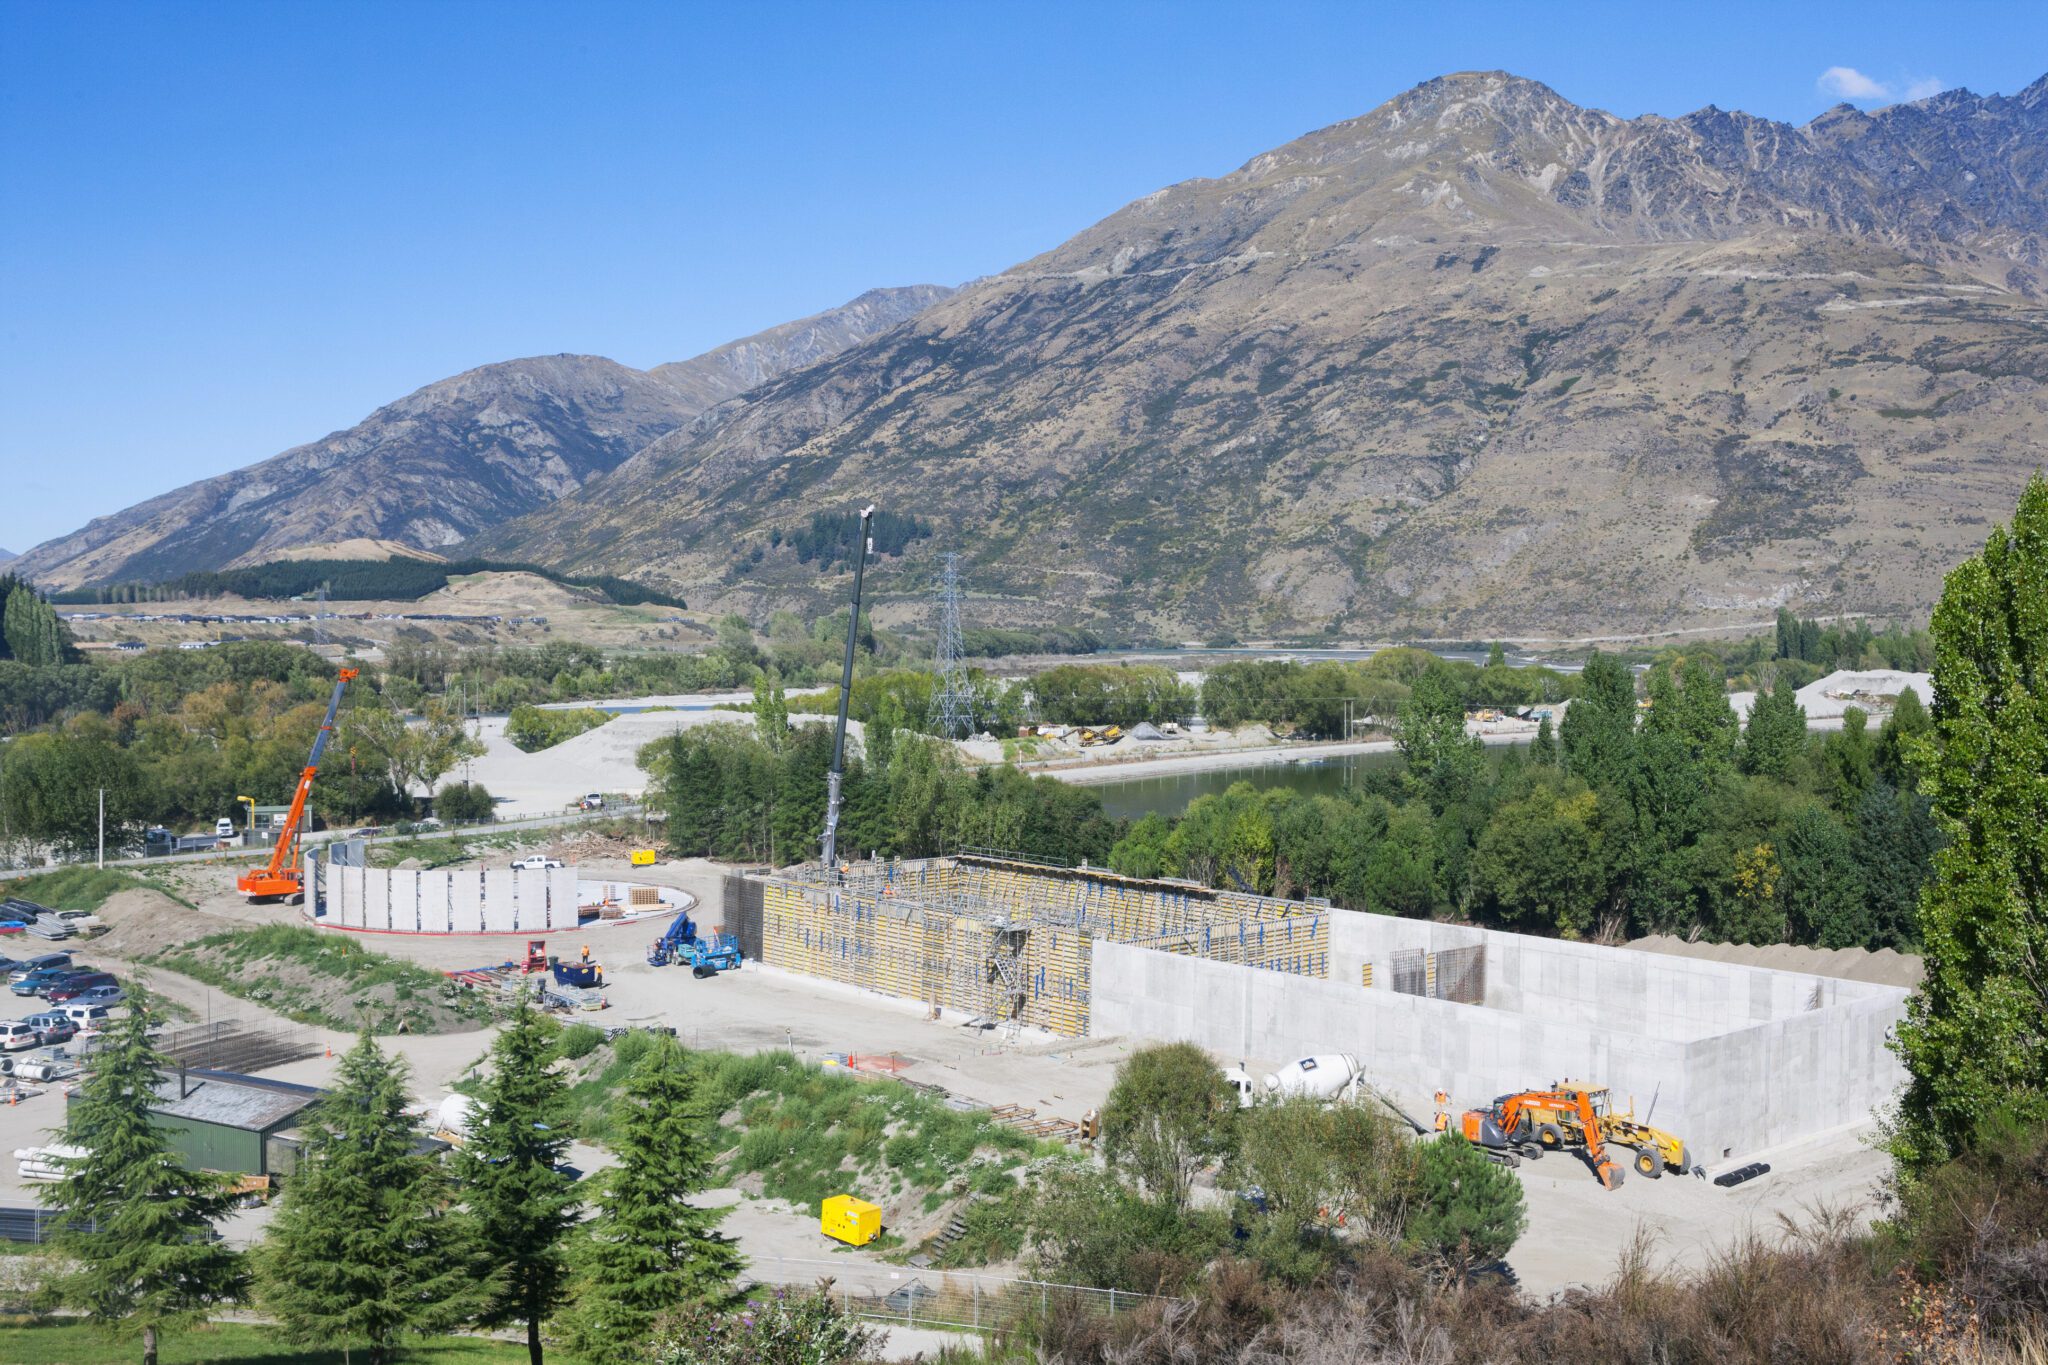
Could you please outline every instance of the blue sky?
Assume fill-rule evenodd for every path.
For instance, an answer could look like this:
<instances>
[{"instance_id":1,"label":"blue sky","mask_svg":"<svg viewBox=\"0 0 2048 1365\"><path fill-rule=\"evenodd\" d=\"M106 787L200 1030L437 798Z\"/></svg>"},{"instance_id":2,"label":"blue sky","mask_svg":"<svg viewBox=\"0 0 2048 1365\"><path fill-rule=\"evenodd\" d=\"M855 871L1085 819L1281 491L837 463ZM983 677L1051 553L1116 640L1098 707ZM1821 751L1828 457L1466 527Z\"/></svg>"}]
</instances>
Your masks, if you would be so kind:
<instances>
[{"instance_id":1,"label":"blue sky","mask_svg":"<svg viewBox=\"0 0 2048 1365\"><path fill-rule=\"evenodd\" d=\"M1035 255L1131 199L1182 178L1220 173L1307 130L1353 116L1433 74L1501 66L1617 114L1680 114L1709 103L1802 122L1848 93L1867 106L1943 85L2012 93L2048 70L2048 5L1793 5L951 4L47 4L0 0L0 545L16 551L150 496L342 428L418 386L492 360L567 350L650 366L842 301L873 285L961 281Z\"/></svg>"}]
</instances>

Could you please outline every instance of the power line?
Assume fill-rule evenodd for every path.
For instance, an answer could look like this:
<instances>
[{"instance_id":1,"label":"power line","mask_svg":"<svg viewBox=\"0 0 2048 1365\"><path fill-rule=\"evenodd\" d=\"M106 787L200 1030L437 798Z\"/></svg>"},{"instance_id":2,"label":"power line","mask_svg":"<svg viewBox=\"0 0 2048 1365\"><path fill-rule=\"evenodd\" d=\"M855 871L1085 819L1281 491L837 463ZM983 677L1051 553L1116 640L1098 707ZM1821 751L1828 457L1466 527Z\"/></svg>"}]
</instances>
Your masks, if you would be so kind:
<instances>
[{"instance_id":1,"label":"power line","mask_svg":"<svg viewBox=\"0 0 2048 1365\"><path fill-rule=\"evenodd\" d=\"M942 555L943 569L940 595L935 670L938 679L928 708L927 731L947 739L961 739L975 733L975 692L964 666L959 604L958 553Z\"/></svg>"}]
</instances>

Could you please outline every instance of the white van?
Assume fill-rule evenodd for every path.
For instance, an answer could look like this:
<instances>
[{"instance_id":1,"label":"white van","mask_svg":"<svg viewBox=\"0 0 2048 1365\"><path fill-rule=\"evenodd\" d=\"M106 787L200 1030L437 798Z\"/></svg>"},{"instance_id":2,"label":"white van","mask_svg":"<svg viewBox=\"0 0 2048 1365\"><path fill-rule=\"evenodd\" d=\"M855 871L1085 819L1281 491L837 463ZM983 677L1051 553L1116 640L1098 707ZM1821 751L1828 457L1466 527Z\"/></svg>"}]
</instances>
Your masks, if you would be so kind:
<instances>
[{"instance_id":1,"label":"white van","mask_svg":"<svg viewBox=\"0 0 2048 1365\"><path fill-rule=\"evenodd\" d=\"M229 817L220 817L216 823L216 834L219 839L230 839L236 832L233 820Z\"/></svg>"},{"instance_id":2,"label":"white van","mask_svg":"<svg viewBox=\"0 0 2048 1365\"><path fill-rule=\"evenodd\" d=\"M80 1033L102 1030L109 1022L111 1015L109 1007L102 1004L73 1004L62 1007L61 1011Z\"/></svg>"}]
</instances>

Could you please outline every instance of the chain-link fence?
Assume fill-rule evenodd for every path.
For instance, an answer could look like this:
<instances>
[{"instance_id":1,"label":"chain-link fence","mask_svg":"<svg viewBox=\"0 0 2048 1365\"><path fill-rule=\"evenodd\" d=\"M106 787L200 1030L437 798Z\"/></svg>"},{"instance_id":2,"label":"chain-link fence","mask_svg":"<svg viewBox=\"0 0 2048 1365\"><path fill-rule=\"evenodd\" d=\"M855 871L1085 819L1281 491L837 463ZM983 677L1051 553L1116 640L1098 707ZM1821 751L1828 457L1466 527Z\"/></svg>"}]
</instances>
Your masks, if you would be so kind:
<instances>
[{"instance_id":1,"label":"chain-link fence","mask_svg":"<svg viewBox=\"0 0 2048 1365\"><path fill-rule=\"evenodd\" d=\"M792 1285L831 1279L830 1298L847 1315L890 1325L941 1330L1001 1331L1028 1319L1054 1313L1108 1318L1165 1299L1131 1292L912 1267L898 1269L866 1263L777 1259L757 1261L752 1270Z\"/></svg>"}]
</instances>

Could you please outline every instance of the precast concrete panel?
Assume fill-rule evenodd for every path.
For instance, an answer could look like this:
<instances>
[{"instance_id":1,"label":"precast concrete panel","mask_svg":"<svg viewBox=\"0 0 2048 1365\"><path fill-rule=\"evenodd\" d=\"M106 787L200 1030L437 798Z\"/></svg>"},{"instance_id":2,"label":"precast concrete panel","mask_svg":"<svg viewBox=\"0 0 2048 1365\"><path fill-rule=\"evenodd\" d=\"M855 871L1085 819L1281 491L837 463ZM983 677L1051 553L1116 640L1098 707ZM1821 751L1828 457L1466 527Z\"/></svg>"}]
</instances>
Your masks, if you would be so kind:
<instances>
[{"instance_id":1,"label":"precast concrete panel","mask_svg":"<svg viewBox=\"0 0 2048 1365\"><path fill-rule=\"evenodd\" d=\"M338 913L341 897L340 868L330 862L324 865L322 874L323 894L318 906L323 916L334 922L339 922Z\"/></svg>"},{"instance_id":2,"label":"precast concrete panel","mask_svg":"<svg viewBox=\"0 0 2048 1365\"><path fill-rule=\"evenodd\" d=\"M419 879L419 913L422 933L445 933L453 931L450 913L449 884L450 874L444 871L421 872Z\"/></svg>"},{"instance_id":3,"label":"precast concrete panel","mask_svg":"<svg viewBox=\"0 0 2048 1365\"><path fill-rule=\"evenodd\" d=\"M452 933L477 933L483 931L484 923L482 873L478 870L470 869L451 874L450 897Z\"/></svg>"},{"instance_id":4,"label":"precast concrete panel","mask_svg":"<svg viewBox=\"0 0 2048 1365\"><path fill-rule=\"evenodd\" d=\"M580 921L578 910L577 875L575 869L565 867L546 870L544 875L547 892L548 917L546 927L553 929L575 929Z\"/></svg>"},{"instance_id":5,"label":"precast concrete panel","mask_svg":"<svg viewBox=\"0 0 2048 1365\"><path fill-rule=\"evenodd\" d=\"M382 869L364 869L363 928L375 930L385 930L391 927L389 904L390 900L390 873Z\"/></svg>"},{"instance_id":6,"label":"precast concrete panel","mask_svg":"<svg viewBox=\"0 0 2048 1365\"><path fill-rule=\"evenodd\" d=\"M515 924L518 929L526 931L543 931L550 927L547 872L543 871L514 872L516 897L515 908Z\"/></svg>"},{"instance_id":7,"label":"precast concrete panel","mask_svg":"<svg viewBox=\"0 0 2048 1365\"><path fill-rule=\"evenodd\" d=\"M416 869L399 869L390 872L390 926L395 931L413 933L419 932L419 885L422 873Z\"/></svg>"},{"instance_id":8,"label":"precast concrete panel","mask_svg":"<svg viewBox=\"0 0 2048 1365\"><path fill-rule=\"evenodd\" d=\"M517 875L511 868L491 868L485 870L483 880L483 921L486 932L507 932L519 928L515 900L514 879Z\"/></svg>"},{"instance_id":9,"label":"precast concrete panel","mask_svg":"<svg viewBox=\"0 0 2048 1365\"><path fill-rule=\"evenodd\" d=\"M364 869L355 867L344 867L341 871L341 926L351 928L362 928L364 923Z\"/></svg>"}]
</instances>

